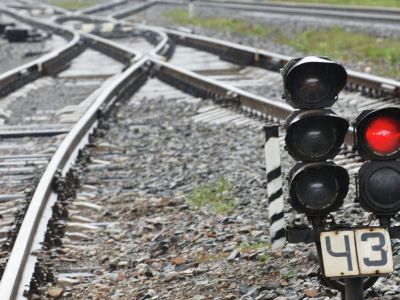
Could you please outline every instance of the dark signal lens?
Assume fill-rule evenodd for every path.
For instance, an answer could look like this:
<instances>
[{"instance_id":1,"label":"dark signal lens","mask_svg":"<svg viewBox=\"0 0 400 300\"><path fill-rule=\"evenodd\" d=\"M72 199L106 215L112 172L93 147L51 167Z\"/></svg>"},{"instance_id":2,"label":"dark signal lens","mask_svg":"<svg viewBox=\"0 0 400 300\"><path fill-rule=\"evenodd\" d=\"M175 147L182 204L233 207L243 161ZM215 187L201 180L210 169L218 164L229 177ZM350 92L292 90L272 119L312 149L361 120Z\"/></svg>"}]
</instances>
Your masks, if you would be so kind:
<instances>
[{"instance_id":1,"label":"dark signal lens","mask_svg":"<svg viewBox=\"0 0 400 300\"><path fill-rule=\"evenodd\" d=\"M289 185L290 200L293 206L297 211L305 213L308 215L325 215L341 206L348 191L349 181L349 175L345 169L332 163L311 163L309 164L299 164L294 167L290 174Z\"/></svg>"},{"instance_id":2,"label":"dark signal lens","mask_svg":"<svg viewBox=\"0 0 400 300\"><path fill-rule=\"evenodd\" d=\"M333 141L335 141L337 135L335 129L329 124L324 123L317 118L312 118L304 122L304 126L298 126L295 128L293 133L295 145L300 153L305 156L311 156L316 158L323 157L333 149L334 145Z\"/></svg>"},{"instance_id":3,"label":"dark signal lens","mask_svg":"<svg viewBox=\"0 0 400 300\"><path fill-rule=\"evenodd\" d=\"M368 126L365 134L367 142L369 146L373 151L384 155L392 153L396 151L400 148L400 121L392 117L388 116L388 117L383 116L372 120Z\"/></svg>"},{"instance_id":4,"label":"dark signal lens","mask_svg":"<svg viewBox=\"0 0 400 300\"><path fill-rule=\"evenodd\" d=\"M296 190L296 195L300 202L304 204L307 208L315 210L321 210L326 208L330 206L335 200L337 196L338 192L338 183L334 175L330 170L326 170L323 177L320 173L324 171L320 169L316 168L303 173L299 175L297 179Z\"/></svg>"},{"instance_id":5,"label":"dark signal lens","mask_svg":"<svg viewBox=\"0 0 400 300\"><path fill-rule=\"evenodd\" d=\"M329 73L329 71L323 69L321 65L306 65L297 71L302 73L300 74L295 74L300 78L294 82L293 92L296 98L300 99L301 101L309 103L310 106L319 104L317 103L325 99L330 96L329 95L332 89L332 82L329 82L327 76Z\"/></svg>"},{"instance_id":6,"label":"dark signal lens","mask_svg":"<svg viewBox=\"0 0 400 300\"><path fill-rule=\"evenodd\" d=\"M392 161L390 162L367 162L360 168L359 173L360 197L360 203L363 208L368 211L380 214L393 214L399 211L400 207L400 161Z\"/></svg>"},{"instance_id":7,"label":"dark signal lens","mask_svg":"<svg viewBox=\"0 0 400 300\"><path fill-rule=\"evenodd\" d=\"M285 140L287 150L292 157L299 161L320 161L332 158L339 153L341 145L342 145L349 126L347 120L337 116L330 110L311 110L313 111L296 112L289 117L287 121L287 132Z\"/></svg>"},{"instance_id":8,"label":"dark signal lens","mask_svg":"<svg viewBox=\"0 0 400 300\"><path fill-rule=\"evenodd\" d=\"M303 109L321 109L330 107L337 99L338 94L345 86L347 78L347 74L343 66L332 61L321 57L310 56L308 57L294 59L288 62L282 72L284 79L285 99L292 107Z\"/></svg>"}]
</instances>

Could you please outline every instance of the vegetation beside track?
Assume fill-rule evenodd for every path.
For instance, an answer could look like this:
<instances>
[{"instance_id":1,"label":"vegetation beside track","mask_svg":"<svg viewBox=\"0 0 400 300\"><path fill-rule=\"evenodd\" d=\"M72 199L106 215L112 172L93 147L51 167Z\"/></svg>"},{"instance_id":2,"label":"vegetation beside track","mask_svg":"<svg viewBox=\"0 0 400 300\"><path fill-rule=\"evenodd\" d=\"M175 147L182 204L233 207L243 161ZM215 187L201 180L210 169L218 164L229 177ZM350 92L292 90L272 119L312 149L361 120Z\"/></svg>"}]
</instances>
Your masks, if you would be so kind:
<instances>
[{"instance_id":1,"label":"vegetation beside track","mask_svg":"<svg viewBox=\"0 0 400 300\"><path fill-rule=\"evenodd\" d=\"M396 8L400 8L400 0L378 0L380 1L374 0L274 0L272 1L281 2L294 2L309 3L326 4L347 5L368 6L380 7L384 8L391 7Z\"/></svg>"},{"instance_id":2,"label":"vegetation beside track","mask_svg":"<svg viewBox=\"0 0 400 300\"><path fill-rule=\"evenodd\" d=\"M234 187L231 182L230 182L224 178L217 179L217 181L199 186L196 188L188 195L187 200L194 209L198 209L206 206L210 207L212 211L216 213L225 214L229 214L235 209L236 205L236 200L234 194Z\"/></svg>"},{"instance_id":3,"label":"vegetation beside track","mask_svg":"<svg viewBox=\"0 0 400 300\"><path fill-rule=\"evenodd\" d=\"M294 37L288 37L284 32L277 28L268 27L268 25L262 24L252 24L244 20L222 17L201 17L197 16L192 19L188 17L188 11L181 9L176 9L165 13L165 15L170 21L183 26L196 26L211 30L216 30L222 32L229 32L241 36L253 36L264 39L268 38L279 44L288 45L302 53L315 55L328 56L345 64L352 64L360 62L367 66L369 72L373 74L389 77L400 78L400 41L389 38L380 38L366 34L348 31L340 27L336 27L317 29L312 29L300 32Z\"/></svg>"},{"instance_id":4,"label":"vegetation beside track","mask_svg":"<svg viewBox=\"0 0 400 300\"><path fill-rule=\"evenodd\" d=\"M321 55L331 57L344 63L359 62L366 62L370 69L371 73L397 78L400 76L400 42L393 39L373 37L369 35L347 31L339 27L334 27L326 29L303 31L293 39L282 36L277 42L292 46L303 53Z\"/></svg>"},{"instance_id":5,"label":"vegetation beside track","mask_svg":"<svg viewBox=\"0 0 400 300\"><path fill-rule=\"evenodd\" d=\"M92 6L96 5L98 1L96 0L49 0L50 4L66 9L77 10L77 9L81 9Z\"/></svg>"},{"instance_id":6,"label":"vegetation beside track","mask_svg":"<svg viewBox=\"0 0 400 300\"><path fill-rule=\"evenodd\" d=\"M269 36L271 29L260 24L251 24L245 21L238 19L233 18L217 17L198 17L190 18L187 11L179 8L165 13L166 17L172 21L181 25L189 25L200 26L209 29L214 29L220 31L226 31L234 33L242 36L249 35L261 37Z\"/></svg>"}]
</instances>

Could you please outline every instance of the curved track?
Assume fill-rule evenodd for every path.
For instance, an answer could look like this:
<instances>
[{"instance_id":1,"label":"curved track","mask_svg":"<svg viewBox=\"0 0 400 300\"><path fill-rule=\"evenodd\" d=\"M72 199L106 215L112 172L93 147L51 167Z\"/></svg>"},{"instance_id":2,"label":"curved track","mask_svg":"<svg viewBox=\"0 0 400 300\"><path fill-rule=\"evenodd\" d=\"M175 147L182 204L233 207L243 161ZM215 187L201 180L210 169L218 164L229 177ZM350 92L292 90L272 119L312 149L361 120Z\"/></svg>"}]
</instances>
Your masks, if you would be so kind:
<instances>
[{"instance_id":1,"label":"curved track","mask_svg":"<svg viewBox=\"0 0 400 300\"><path fill-rule=\"evenodd\" d=\"M45 75L56 74L65 69L74 57L78 56L87 46L112 57L126 65L124 72L114 77L93 96L91 103L68 132L51 158L33 194L14 242L13 250L10 254L0 285L0 293L4 299L20 299L30 283L36 260L35 252L40 250L40 244L43 239L47 224L51 217L52 207L62 192L56 188L54 183L64 181L65 186L74 188L73 179L69 174L72 165L80 150L88 143L90 134L96 131L96 127L101 127L115 103L131 96L146 80L150 75L186 93L202 98L215 100L215 105L201 111L196 118L201 121L219 123L224 122L251 123L248 118L252 119L260 126L264 121L282 122L293 109L281 101L271 100L224 82L216 76L237 66L254 66L272 73L278 71L289 57L232 43L181 32L98 17L90 17L83 14L72 15L67 13L56 18L57 22L68 24L69 21L96 24L110 22L116 30L97 33L105 37L99 37L90 33L77 32L66 29L62 26L44 22L21 15L10 9L2 8L2 12L28 23L63 35L70 39L69 43L61 49L18 68L1 75L0 79L3 95L8 94L29 82ZM400 83L397 81L350 71L348 86L349 90L363 93L367 96L397 103L400 96ZM178 66L165 61L171 57L174 61L174 48L183 45L200 50L210 55L210 65L216 63L220 58L226 62L221 63L222 69L195 71ZM142 37L155 46L145 53L140 53L109 39L114 36L122 39L128 35ZM345 150L336 160L352 172L356 171L360 164L360 158ZM139 6L114 15L115 18L121 18L139 10ZM89 13L107 9L109 5L85 11ZM353 141L351 129L346 142L350 147ZM383 103L375 100L368 105L380 105ZM194 53L189 51L187 57ZM125 27L123 31L117 30Z\"/></svg>"}]
</instances>

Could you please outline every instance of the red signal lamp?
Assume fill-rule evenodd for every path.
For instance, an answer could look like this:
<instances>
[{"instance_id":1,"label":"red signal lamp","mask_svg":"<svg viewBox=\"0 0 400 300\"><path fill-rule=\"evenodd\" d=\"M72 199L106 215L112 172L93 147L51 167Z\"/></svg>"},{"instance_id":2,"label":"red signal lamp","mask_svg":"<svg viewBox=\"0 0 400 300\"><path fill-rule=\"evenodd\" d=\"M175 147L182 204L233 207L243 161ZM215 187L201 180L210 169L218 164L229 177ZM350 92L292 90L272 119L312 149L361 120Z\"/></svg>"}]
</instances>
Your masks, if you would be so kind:
<instances>
[{"instance_id":1,"label":"red signal lamp","mask_svg":"<svg viewBox=\"0 0 400 300\"><path fill-rule=\"evenodd\" d=\"M378 153L387 154L393 153L395 151L400 147L400 121L390 116L383 116L372 120L368 126L366 132L366 140L371 149Z\"/></svg>"},{"instance_id":2,"label":"red signal lamp","mask_svg":"<svg viewBox=\"0 0 400 300\"><path fill-rule=\"evenodd\" d=\"M360 114L356 121L357 139L357 149L359 153L363 158L373 160L392 160L398 158L400 155L400 108L394 107L387 108L371 111L365 111Z\"/></svg>"}]
</instances>

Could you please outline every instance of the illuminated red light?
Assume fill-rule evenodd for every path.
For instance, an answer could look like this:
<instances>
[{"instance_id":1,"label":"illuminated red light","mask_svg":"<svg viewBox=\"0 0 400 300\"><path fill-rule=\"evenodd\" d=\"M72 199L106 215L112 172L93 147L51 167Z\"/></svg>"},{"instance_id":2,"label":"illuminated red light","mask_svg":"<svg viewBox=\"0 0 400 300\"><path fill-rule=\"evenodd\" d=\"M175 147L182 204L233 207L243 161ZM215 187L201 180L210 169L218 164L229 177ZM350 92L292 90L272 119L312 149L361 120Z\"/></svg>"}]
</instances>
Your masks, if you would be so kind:
<instances>
[{"instance_id":1,"label":"illuminated red light","mask_svg":"<svg viewBox=\"0 0 400 300\"><path fill-rule=\"evenodd\" d=\"M394 152L399 150L400 146L400 120L390 116L382 116L376 118L372 120L368 126L365 134L366 140L369 146L372 150L378 154L382 155L386 155Z\"/></svg>"}]
</instances>

